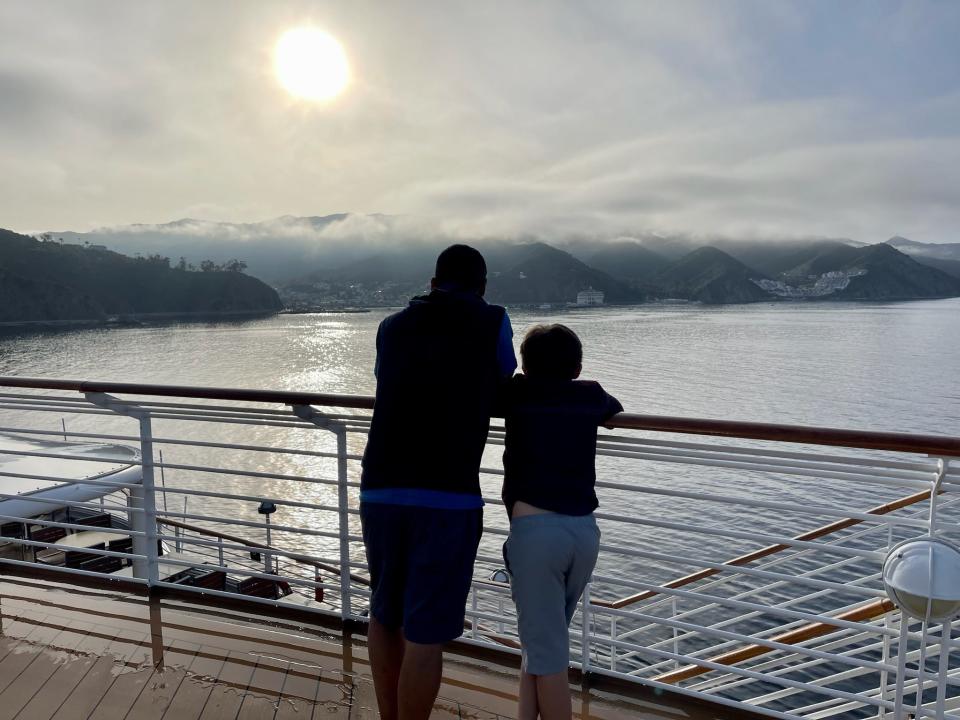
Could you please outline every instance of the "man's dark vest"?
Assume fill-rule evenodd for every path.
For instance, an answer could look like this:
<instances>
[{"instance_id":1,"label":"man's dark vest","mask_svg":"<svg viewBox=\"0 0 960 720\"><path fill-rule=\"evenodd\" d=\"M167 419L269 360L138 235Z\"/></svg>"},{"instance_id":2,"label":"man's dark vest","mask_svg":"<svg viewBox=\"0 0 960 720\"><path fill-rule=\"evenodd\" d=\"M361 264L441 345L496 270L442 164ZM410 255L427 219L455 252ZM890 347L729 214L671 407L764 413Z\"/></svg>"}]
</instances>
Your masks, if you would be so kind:
<instances>
[{"instance_id":1,"label":"man's dark vest","mask_svg":"<svg viewBox=\"0 0 960 720\"><path fill-rule=\"evenodd\" d=\"M477 295L434 291L429 296L413 299L407 308L383 320L376 336L379 364L375 408L363 462L362 489L411 488L480 495L479 467L488 432L490 416L501 379L497 356L498 339L505 312L500 306L489 305Z\"/></svg>"}]
</instances>

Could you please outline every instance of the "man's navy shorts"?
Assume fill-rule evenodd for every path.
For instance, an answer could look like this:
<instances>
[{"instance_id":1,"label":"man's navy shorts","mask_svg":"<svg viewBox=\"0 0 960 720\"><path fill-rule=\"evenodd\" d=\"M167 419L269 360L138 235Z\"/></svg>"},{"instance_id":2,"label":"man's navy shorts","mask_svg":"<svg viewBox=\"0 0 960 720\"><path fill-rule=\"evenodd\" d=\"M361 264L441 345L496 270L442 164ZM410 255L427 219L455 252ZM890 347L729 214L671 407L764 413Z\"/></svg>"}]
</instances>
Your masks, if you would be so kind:
<instances>
[{"instance_id":1,"label":"man's navy shorts","mask_svg":"<svg viewBox=\"0 0 960 720\"><path fill-rule=\"evenodd\" d=\"M482 531L482 509L452 510L401 505L361 502L360 513L371 580L370 613L383 625L390 629L402 628L406 639L414 643L435 644L453 640L464 633L465 603L472 583L473 568Z\"/></svg>"}]
</instances>

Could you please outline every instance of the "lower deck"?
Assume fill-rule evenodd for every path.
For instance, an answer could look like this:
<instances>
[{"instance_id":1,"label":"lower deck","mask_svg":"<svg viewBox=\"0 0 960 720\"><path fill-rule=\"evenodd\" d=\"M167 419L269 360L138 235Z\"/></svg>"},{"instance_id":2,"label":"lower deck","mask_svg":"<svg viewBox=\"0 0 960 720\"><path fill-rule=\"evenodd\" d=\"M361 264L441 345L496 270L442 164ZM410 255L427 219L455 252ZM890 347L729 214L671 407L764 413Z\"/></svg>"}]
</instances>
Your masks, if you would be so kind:
<instances>
[{"instance_id":1,"label":"lower deck","mask_svg":"<svg viewBox=\"0 0 960 720\"><path fill-rule=\"evenodd\" d=\"M316 626L266 620L251 614L93 590L67 587L26 579L7 578L0 582L0 720L139 720L147 718L178 720L262 720L378 717L363 637ZM454 645L446 655L443 683L432 717L486 720L515 717L517 671L513 657L500 661L467 657ZM719 719L737 716L733 709L696 704L679 697L587 688L574 684L574 713L581 718Z\"/></svg>"}]
</instances>

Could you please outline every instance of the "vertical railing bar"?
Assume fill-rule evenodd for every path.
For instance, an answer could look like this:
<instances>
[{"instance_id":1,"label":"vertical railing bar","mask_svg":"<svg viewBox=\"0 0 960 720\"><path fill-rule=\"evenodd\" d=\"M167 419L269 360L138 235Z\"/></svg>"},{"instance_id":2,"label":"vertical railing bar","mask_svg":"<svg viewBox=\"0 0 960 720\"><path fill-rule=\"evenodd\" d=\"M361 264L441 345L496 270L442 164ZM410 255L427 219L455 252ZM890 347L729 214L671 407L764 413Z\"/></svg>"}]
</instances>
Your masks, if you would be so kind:
<instances>
[{"instance_id":1,"label":"vertical railing bar","mask_svg":"<svg viewBox=\"0 0 960 720\"><path fill-rule=\"evenodd\" d=\"M941 622L940 653L937 680L937 695L935 707L935 715L938 717L943 717L945 713L945 706L947 691L947 685L949 670L949 663L950 647L952 640L952 622L948 619Z\"/></svg>"},{"instance_id":2,"label":"vertical railing bar","mask_svg":"<svg viewBox=\"0 0 960 720\"><path fill-rule=\"evenodd\" d=\"M145 533L148 578L148 584L152 585L158 581L159 577L157 534L157 521L155 496L153 447L151 415L142 411L137 413L140 425L141 437L141 484L143 488L143 503L145 526Z\"/></svg>"},{"instance_id":3,"label":"vertical railing bar","mask_svg":"<svg viewBox=\"0 0 960 720\"><path fill-rule=\"evenodd\" d=\"M590 610L592 582L588 581L584 589L581 604L581 669L583 674L587 675L591 670L590 625L591 615Z\"/></svg>"},{"instance_id":4,"label":"vertical railing bar","mask_svg":"<svg viewBox=\"0 0 960 720\"><path fill-rule=\"evenodd\" d=\"M617 647L614 641L617 639L617 616L611 616L610 625L610 634L611 638L610 653L611 651L610 668L612 671L616 671L616 665L618 652Z\"/></svg>"},{"instance_id":5,"label":"vertical railing bar","mask_svg":"<svg viewBox=\"0 0 960 720\"><path fill-rule=\"evenodd\" d=\"M889 700L889 673L886 669L880 672L880 680L879 695L881 700L885 702ZM882 653L881 662L885 665L889 664L890 656L890 637L884 633L882 640ZM893 545L893 531L892 526L887 526L887 552L889 552ZM888 630L891 626L891 612L884 615L884 628ZM886 719L886 708L881 705L878 713L880 720Z\"/></svg>"},{"instance_id":6,"label":"vertical railing bar","mask_svg":"<svg viewBox=\"0 0 960 720\"><path fill-rule=\"evenodd\" d=\"M341 607L341 615L344 620L350 619L352 615L350 565L349 521L350 517L349 511L347 448L347 440L346 427L341 423L336 423L330 425L336 437L337 449L338 493L339 522Z\"/></svg>"},{"instance_id":7,"label":"vertical railing bar","mask_svg":"<svg viewBox=\"0 0 960 720\"><path fill-rule=\"evenodd\" d=\"M164 511L168 512L167 495L165 481L164 463L163 456L163 449L158 449L161 482L163 497L163 503Z\"/></svg>"},{"instance_id":8,"label":"vertical railing bar","mask_svg":"<svg viewBox=\"0 0 960 720\"><path fill-rule=\"evenodd\" d=\"M674 627L672 628L673 642L673 652L679 656L679 642L678 629ZM672 596L671 601L672 613L672 617L675 621L677 617L677 600L676 596ZM674 665L677 670L680 666L679 659L674 658Z\"/></svg>"},{"instance_id":9,"label":"vertical railing bar","mask_svg":"<svg viewBox=\"0 0 960 720\"><path fill-rule=\"evenodd\" d=\"M476 640L477 637L477 626L479 621L477 617L478 605L478 591L476 586L472 584L471 591L472 598L471 603L473 618L471 624L471 637Z\"/></svg>"}]
</instances>

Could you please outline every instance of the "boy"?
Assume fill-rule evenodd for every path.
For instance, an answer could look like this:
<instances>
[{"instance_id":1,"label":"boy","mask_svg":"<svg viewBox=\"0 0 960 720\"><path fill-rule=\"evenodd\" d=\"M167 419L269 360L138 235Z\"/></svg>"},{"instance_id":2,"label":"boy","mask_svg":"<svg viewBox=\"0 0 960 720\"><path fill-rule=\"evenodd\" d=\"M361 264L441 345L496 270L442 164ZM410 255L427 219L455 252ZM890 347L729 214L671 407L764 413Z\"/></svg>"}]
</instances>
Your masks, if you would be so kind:
<instances>
[{"instance_id":1,"label":"boy","mask_svg":"<svg viewBox=\"0 0 960 720\"><path fill-rule=\"evenodd\" d=\"M508 396L504 461L505 476L502 496L511 520L510 534L504 546L504 555L510 575L512 596L517 607L519 632L523 651L518 718L522 720L571 718L572 709L568 682L569 648L568 628L580 598L594 568L599 550L600 532L592 513L599 504L594 490L597 428L624 408L595 382L578 380L582 365L582 345L577 335L564 325L538 325L527 332L520 349L523 374L513 377Z\"/></svg>"}]
</instances>

